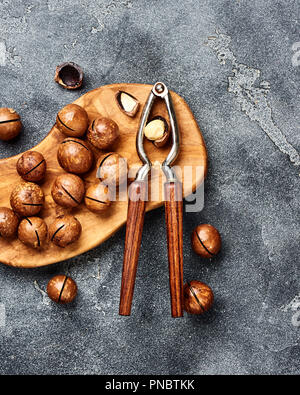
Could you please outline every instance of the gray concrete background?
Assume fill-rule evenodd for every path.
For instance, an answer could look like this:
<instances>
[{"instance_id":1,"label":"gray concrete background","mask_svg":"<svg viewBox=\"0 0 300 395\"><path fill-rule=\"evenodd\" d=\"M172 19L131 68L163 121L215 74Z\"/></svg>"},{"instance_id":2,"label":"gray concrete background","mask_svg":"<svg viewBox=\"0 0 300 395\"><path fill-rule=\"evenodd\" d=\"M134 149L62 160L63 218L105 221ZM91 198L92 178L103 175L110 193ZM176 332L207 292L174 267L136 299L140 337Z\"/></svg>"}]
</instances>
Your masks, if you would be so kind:
<instances>
[{"instance_id":1,"label":"gray concrete background","mask_svg":"<svg viewBox=\"0 0 300 395\"><path fill-rule=\"evenodd\" d=\"M16 142L0 144L0 156L7 157L30 148L41 140L52 127L57 110L89 90L105 84L120 82L137 82L152 83L161 79L186 99L200 125L207 145L210 161L209 172L205 187L205 209L201 212L184 216L184 279L201 279L213 288L216 298L214 308L203 317L187 316L177 321L170 318L166 244L163 208L150 213L146 217L132 316L124 319L118 316L119 292L125 229L121 231L97 249L64 263L35 270L19 270L0 265L0 373L71 374L79 373L142 374L250 374L299 373L300 295L299 272L299 191L299 162L300 141L299 124L299 97L300 67L296 48L299 41L299 1L221 0L193 1L156 0L101 1L81 0L17 1L0 1L0 105L17 108L22 117L26 130ZM215 225L222 234L223 248L219 258L206 263L194 255L190 247L189 237L194 225L205 222ZM79 296L73 305L62 307L49 302L43 292L50 277L57 273L69 273L79 284ZM83 66L86 78L83 90L72 92L65 91L53 82L55 66L68 59Z\"/></svg>"}]
</instances>

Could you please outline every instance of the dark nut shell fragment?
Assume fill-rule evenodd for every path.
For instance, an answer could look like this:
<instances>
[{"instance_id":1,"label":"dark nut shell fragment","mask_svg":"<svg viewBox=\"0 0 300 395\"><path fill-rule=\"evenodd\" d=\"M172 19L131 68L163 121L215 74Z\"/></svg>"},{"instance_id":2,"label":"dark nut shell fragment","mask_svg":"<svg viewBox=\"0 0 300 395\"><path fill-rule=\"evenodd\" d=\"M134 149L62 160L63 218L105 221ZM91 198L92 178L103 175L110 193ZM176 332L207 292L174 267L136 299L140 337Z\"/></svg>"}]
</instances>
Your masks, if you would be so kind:
<instances>
[{"instance_id":1,"label":"dark nut shell fragment","mask_svg":"<svg viewBox=\"0 0 300 395\"><path fill-rule=\"evenodd\" d=\"M5 207L0 207L0 237L2 237L6 239L8 239L12 238L16 236L19 220L18 216L10 209Z\"/></svg>"},{"instance_id":2,"label":"dark nut shell fragment","mask_svg":"<svg viewBox=\"0 0 300 395\"><path fill-rule=\"evenodd\" d=\"M47 226L44 220L38 217L25 217L21 222L18 229L18 237L21 242L28 246L36 249L41 247L45 244L47 240L48 230Z\"/></svg>"},{"instance_id":3,"label":"dark nut shell fragment","mask_svg":"<svg viewBox=\"0 0 300 395\"><path fill-rule=\"evenodd\" d=\"M116 97L117 103L120 109L127 115L131 117L135 116L139 108L139 103L137 99L135 97L128 93L123 91L119 91L118 93L117 91Z\"/></svg>"},{"instance_id":4,"label":"dark nut shell fragment","mask_svg":"<svg viewBox=\"0 0 300 395\"><path fill-rule=\"evenodd\" d=\"M75 281L71 278L67 276L63 275L56 275L48 281L47 289L47 293L50 299L57 303L64 304L69 303L73 301L77 294L77 286Z\"/></svg>"},{"instance_id":5,"label":"dark nut shell fragment","mask_svg":"<svg viewBox=\"0 0 300 395\"><path fill-rule=\"evenodd\" d=\"M185 311L191 314L201 314L210 309L213 303L214 299L214 295L212 289L207 285L199 281L194 280L185 284L183 292L184 294L184 305Z\"/></svg>"},{"instance_id":6,"label":"dark nut shell fragment","mask_svg":"<svg viewBox=\"0 0 300 395\"><path fill-rule=\"evenodd\" d=\"M11 194L10 201L11 206L14 211L22 216L34 216L39 213L43 206L44 200L44 194L41 188L37 184L26 182L24 182L17 185L13 190Z\"/></svg>"},{"instance_id":7,"label":"dark nut shell fragment","mask_svg":"<svg viewBox=\"0 0 300 395\"><path fill-rule=\"evenodd\" d=\"M71 208L79 206L84 196L85 190L85 186L83 180L79 177L73 174L62 174L56 178L53 184L51 192L54 201L62 207Z\"/></svg>"},{"instance_id":8,"label":"dark nut shell fragment","mask_svg":"<svg viewBox=\"0 0 300 395\"><path fill-rule=\"evenodd\" d=\"M67 136L74 137L82 137L85 133L88 127L88 121L89 123L88 115L84 108L76 104L68 104L62 109L58 112L56 120L56 124L59 130Z\"/></svg>"},{"instance_id":9,"label":"dark nut shell fragment","mask_svg":"<svg viewBox=\"0 0 300 395\"><path fill-rule=\"evenodd\" d=\"M22 123L21 123L19 114L13 109L9 108L0 108L0 140L7 141L8 141L18 136L21 131L22 127Z\"/></svg>"},{"instance_id":10,"label":"dark nut shell fragment","mask_svg":"<svg viewBox=\"0 0 300 395\"><path fill-rule=\"evenodd\" d=\"M54 79L55 81L66 89L77 89L82 86L83 78L83 72L80 66L75 63L71 62L66 62L56 67L56 71Z\"/></svg>"},{"instance_id":11,"label":"dark nut shell fragment","mask_svg":"<svg viewBox=\"0 0 300 395\"><path fill-rule=\"evenodd\" d=\"M119 128L116 122L108 118L102 117L100 118L96 118L90 125L87 135L88 141L95 147L99 149L107 149L112 147L119 137Z\"/></svg>"},{"instance_id":12,"label":"dark nut shell fragment","mask_svg":"<svg viewBox=\"0 0 300 395\"><path fill-rule=\"evenodd\" d=\"M59 146L57 155L58 161L61 167L66 171L72 173L79 174L83 174L89 171L93 163L93 154L89 147L82 140L74 138L69 137L62 142Z\"/></svg>"},{"instance_id":13,"label":"dark nut shell fragment","mask_svg":"<svg viewBox=\"0 0 300 395\"><path fill-rule=\"evenodd\" d=\"M46 172L46 162L43 155L36 151L28 151L23 154L19 159L17 163L17 169L18 173L25 181L34 182L38 182L42 180L45 176Z\"/></svg>"},{"instance_id":14,"label":"dark nut shell fragment","mask_svg":"<svg viewBox=\"0 0 300 395\"><path fill-rule=\"evenodd\" d=\"M98 159L97 166L97 177L106 185L111 186L115 186L122 185L126 181L127 177L128 168L126 159L116 153L108 153Z\"/></svg>"},{"instance_id":15,"label":"dark nut shell fragment","mask_svg":"<svg viewBox=\"0 0 300 395\"><path fill-rule=\"evenodd\" d=\"M145 137L149 140L153 142L154 145L159 148L165 145L167 142L169 138L170 134L170 129L168 123L165 118L164 118L160 116L155 116L149 121L145 127L144 132Z\"/></svg>"},{"instance_id":16,"label":"dark nut shell fragment","mask_svg":"<svg viewBox=\"0 0 300 395\"><path fill-rule=\"evenodd\" d=\"M58 246L63 248L67 246L72 243L76 242L79 238L81 234L82 228L80 223L74 216L68 215L64 215L57 218L49 227L49 236L51 241Z\"/></svg>"},{"instance_id":17,"label":"dark nut shell fragment","mask_svg":"<svg viewBox=\"0 0 300 395\"><path fill-rule=\"evenodd\" d=\"M111 204L109 198L109 190L107 186L101 183L97 183L92 185L87 189L85 196L85 204L87 208L91 211L96 213L100 213L106 210L110 205Z\"/></svg>"}]
</instances>

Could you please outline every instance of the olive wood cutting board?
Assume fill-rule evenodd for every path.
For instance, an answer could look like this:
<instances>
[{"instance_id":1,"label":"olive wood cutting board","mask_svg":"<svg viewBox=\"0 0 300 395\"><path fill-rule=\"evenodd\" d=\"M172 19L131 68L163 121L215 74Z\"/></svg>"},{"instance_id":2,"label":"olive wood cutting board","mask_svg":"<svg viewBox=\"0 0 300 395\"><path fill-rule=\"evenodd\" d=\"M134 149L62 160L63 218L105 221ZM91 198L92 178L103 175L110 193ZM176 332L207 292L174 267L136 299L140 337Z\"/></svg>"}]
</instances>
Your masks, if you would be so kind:
<instances>
[{"instance_id":1,"label":"olive wood cutting board","mask_svg":"<svg viewBox=\"0 0 300 395\"><path fill-rule=\"evenodd\" d=\"M66 260L83 253L97 246L106 240L125 224L127 216L127 197L125 193L125 199L113 202L110 208L103 214L95 214L87 210L83 203L77 208L72 210L72 214L82 223L82 235L77 242L65 248L58 247L49 241L43 249L39 250L32 249L24 245L17 239L8 241L0 237L0 262L16 267L29 268L38 267ZM114 84L101 87L85 94L74 102L85 108L91 121L98 116L104 116L112 119L119 125L120 133L120 139L114 150L127 159L129 167L132 173L136 172L141 163L136 152L135 140L143 107L151 90L152 85L136 84ZM203 182L207 168L207 154L205 144L199 128L187 103L177 93L171 93L181 137L180 153L174 165L182 167L184 166L201 167L204 171L193 175L190 185L184 190L184 197L190 194ZM48 226L58 216L71 210L59 207L53 200L51 194L51 187L55 177L64 172L57 162L57 146L66 137L54 125L44 140L33 149L43 154L47 163L47 172L45 180L41 185L45 195L45 206L39 215L45 220ZM16 184L22 181L16 170L16 163L21 154L14 157L0 160L0 206L10 207L9 199L11 191ZM152 162L157 165L155 174L152 178L158 177L159 181L156 186L151 186L152 190L162 191L163 180L157 163L164 160L170 150L171 140L164 148L157 148L150 142L146 140L145 145L146 151ZM140 104L139 109L135 117L130 117L121 111L116 99L116 94L120 91L127 92L136 98ZM153 115L160 115L168 119L167 112L163 101L157 100L152 111ZM159 196L159 200L147 202L146 207L147 212L163 205L163 196ZM87 186L96 181L96 167L83 178ZM96 159L105 152L95 151ZM54 120L57 114L53 114Z\"/></svg>"}]
</instances>

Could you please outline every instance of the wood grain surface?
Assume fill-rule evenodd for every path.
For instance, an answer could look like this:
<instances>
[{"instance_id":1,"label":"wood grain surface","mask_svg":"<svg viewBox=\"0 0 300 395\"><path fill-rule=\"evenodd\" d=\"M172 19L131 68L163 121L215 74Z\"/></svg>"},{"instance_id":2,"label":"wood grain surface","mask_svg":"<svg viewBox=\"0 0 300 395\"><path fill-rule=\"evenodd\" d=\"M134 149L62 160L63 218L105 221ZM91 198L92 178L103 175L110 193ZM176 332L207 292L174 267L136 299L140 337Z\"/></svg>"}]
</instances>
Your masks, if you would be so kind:
<instances>
[{"instance_id":1,"label":"wood grain surface","mask_svg":"<svg viewBox=\"0 0 300 395\"><path fill-rule=\"evenodd\" d=\"M115 233L127 220L127 199L126 194L122 201L113 202L109 210L101 215L92 213L82 204L77 208L72 210L72 214L76 216L82 224L83 232L78 242L65 248L60 248L49 242L42 250L34 250L24 245L18 240L8 241L0 237L0 262L17 267L30 268L42 266L65 260L83 253L99 245ZM140 165L135 146L136 135L142 110L152 86L140 84L114 84L101 87L87 93L74 102L87 109L90 121L99 116L104 116L112 119L119 125L121 137L115 151L127 159L132 179ZM183 192L184 196L189 195L202 183L207 171L207 154L205 144L199 128L187 103L177 93L171 92L173 102L181 135L181 150L175 165L182 170L184 166L201 167L203 172L193 172L193 176L188 185ZM55 177L65 172L57 163L57 146L65 138L54 125L49 133L43 141L33 149L42 153L47 161L47 174L45 180L41 185L45 195L45 205L40 215L48 225L59 215L69 211L56 205L51 196L51 187ZM149 186L149 193L156 199L146 203L146 211L154 209L163 204L162 186L164 181L161 175L158 164L164 160L170 148L170 144L158 149L151 142L145 141L145 148L154 165L153 183ZM14 157L0 160L0 206L10 207L9 200L11 192L15 185L22 181L16 170L16 164L20 155ZM139 100L140 104L139 110L135 117L130 117L120 110L116 97L117 91L126 91ZM167 112L163 102L156 101L153 111L155 114L159 113L168 119ZM87 187L96 181L96 167L83 178ZM95 151L96 159L105 152ZM54 121L57 114L53 114ZM184 182L184 177L179 176Z\"/></svg>"}]
</instances>

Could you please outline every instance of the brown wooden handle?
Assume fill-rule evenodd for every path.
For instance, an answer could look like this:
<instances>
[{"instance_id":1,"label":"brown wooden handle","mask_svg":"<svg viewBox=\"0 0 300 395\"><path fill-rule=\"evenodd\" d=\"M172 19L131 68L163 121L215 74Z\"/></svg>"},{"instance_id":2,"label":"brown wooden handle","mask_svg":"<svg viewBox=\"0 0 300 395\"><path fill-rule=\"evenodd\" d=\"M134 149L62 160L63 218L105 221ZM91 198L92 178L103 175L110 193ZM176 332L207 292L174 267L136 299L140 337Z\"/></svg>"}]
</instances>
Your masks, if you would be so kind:
<instances>
[{"instance_id":1,"label":"brown wooden handle","mask_svg":"<svg viewBox=\"0 0 300 395\"><path fill-rule=\"evenodd\" d=\"M168 182L164 184L165 200L166 222L168 246L169 270L170 291L171 301L171 313L174 318L183 316L183 232L182 227L183 217L182 184L179 182Z\"/></svg>"},{"instance_id":2,"label":"brown wooden handle","mask_svg":"<svg viewBox=\"0 0 300 395\"><path fill-rule=\"evenodd\" d=\"M130 315L135 283L138 261L144 221L145 209L147 194L147 182L136 181L131 184L129 191L129 195L127 221L123 266L120 300L119 313L121 315Z\"/></svg>"}]
</instances>

